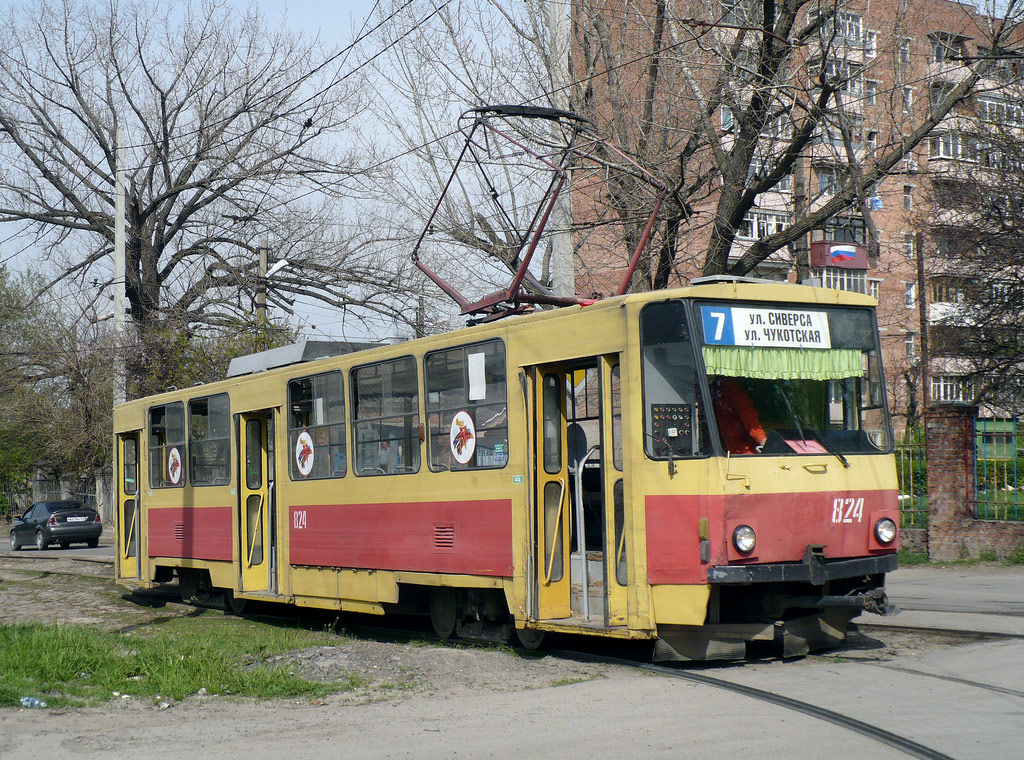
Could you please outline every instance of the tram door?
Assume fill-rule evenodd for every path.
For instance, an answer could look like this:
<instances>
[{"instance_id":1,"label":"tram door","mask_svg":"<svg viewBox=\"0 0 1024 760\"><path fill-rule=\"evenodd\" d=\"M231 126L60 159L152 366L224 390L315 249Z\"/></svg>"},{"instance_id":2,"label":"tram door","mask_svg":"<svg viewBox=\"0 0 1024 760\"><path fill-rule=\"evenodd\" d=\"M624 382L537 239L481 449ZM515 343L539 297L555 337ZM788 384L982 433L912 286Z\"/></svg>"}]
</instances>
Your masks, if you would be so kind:
<instances>
[{"instance_id":1,"label":"tram door","mask_svg":"<svg viewBox=\"0 0 1024 760\"><path fill-rule=\"evenodd\" d=\"M566 437L566 394L568 367L550 365L534 368L534 495L535 513L533 559L535 580L537 616L540 620L567 618L571 616L571 583L569 562L571 526L570 478Z\"/></svg>"},{"instance_id":2,"label":"tram door","mask_svg":"<svg viewBox=\"0 0 1024 760\"><path fill-rule=\"evenodd\" d=\"M271 589L271 546L272 524L271 518L268 431L270 416L267 412L239 414L239 441L238 450L241 460L241 475L239 481L239 552L241 591L267 591Z\"/></svg>"},{"instance_id":3,"label":"tram door","mask_svg":"<svg viewBox=\"0 0 1024 760\"><path fill-rule=\"evenodd\" d=\"M621 443L621 399L617 355L588 358L534 368L535 458L535 583L538 619L562 619L570 617L584 625L600 627L626 624L626 564Z\"/></svg>"},{"instance_id":4,"label":"tram door","mask_svg":"<svg viewBox=\"0 0 1024 760\"><path fill-rule=\"evenodd\" d=\"M118 576L126 579L141 578L141 563L139 542L141 517L138 482L139 466L139 432L117 435L117 510L116 514L118 565Z\"/></svg>"}]
</instances>

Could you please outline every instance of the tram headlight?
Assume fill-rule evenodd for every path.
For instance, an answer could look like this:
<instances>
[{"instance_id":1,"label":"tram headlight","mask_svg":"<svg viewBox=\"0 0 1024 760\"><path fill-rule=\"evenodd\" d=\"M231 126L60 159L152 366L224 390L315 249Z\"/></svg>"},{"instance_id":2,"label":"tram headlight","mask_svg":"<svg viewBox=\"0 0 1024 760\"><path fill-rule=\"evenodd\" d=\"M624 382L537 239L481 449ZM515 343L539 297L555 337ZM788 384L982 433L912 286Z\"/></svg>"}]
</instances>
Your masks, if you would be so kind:
<instances>
[{"instance_id":1,"label":"tram headlight","mask_svg":"<svg viewBox=\"0 0 1024 760\"><path fill-rule=\"evenodd\" d=\"M876 524L874 530L876 539L882 544L889 544L895 539L897 532L897 526L893 520L889 518L882 518Z\"/></svg>"},{"instance_id":2,"label":"tram headlight","mask_svg":"<svg viewBox=\"0 0 1024 760\"><path fill-rule=\"evenodd\" d=\"M739 525L733 532L732 540L735 547L741 554L748 554L754 550L756 543L756 535L754 529L747 525Z\"/></svg>"}]
</instances>

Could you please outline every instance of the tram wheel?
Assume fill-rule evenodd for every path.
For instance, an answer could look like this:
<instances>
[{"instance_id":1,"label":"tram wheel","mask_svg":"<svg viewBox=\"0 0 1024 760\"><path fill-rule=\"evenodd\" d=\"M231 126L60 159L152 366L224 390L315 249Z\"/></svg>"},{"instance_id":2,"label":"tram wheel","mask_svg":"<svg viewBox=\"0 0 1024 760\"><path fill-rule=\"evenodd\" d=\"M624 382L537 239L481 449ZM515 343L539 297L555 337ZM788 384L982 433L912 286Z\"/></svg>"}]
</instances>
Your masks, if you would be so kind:
<instances>
[{"instance_id":1,"label":"tram wheel","mask_svg":"<svg viewBox=\"0 0 1024 760\"><path fill-rule=\"evenodd\" d=\"M435 633L442 639L449 639L455 631L457 619L457 598L455 589L446 587L431 589L429 603L430 620Z\"/></svg>"},{"instance_id":2,"label":"tram wheel","mask_svg":"<svg viewBox=\"0 0 1024 760\"><path fill-rule=\"evenodd\" d=\"M534 629L524 628L517 628L515 631L517 641L524 649L532 651L540 649L546 644L548 637L548 632Z\"/></svg>"},{"instance_id":3,"label":"tram wheel","mask_svg":"<svg viewBox=\"0 0 1024 760\"><path fill-rule=\"evenodd\" d=\"M239 615L244 614L247 609L249 604L249 600L242 598L236 597L231 589L226 589L223 595L225 606L232 614Z\"/></svg>"}]
</instances>

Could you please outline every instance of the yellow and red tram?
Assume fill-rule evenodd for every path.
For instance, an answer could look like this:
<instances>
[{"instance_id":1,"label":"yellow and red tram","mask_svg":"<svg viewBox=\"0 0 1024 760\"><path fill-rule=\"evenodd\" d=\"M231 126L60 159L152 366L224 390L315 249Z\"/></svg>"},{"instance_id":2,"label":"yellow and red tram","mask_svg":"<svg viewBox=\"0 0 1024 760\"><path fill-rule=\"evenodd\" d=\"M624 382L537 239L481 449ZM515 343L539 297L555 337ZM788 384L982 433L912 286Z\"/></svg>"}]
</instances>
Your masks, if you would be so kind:
<instances>
[{"instance_id":1,"label":"yellow and red tram","mask_svg":"<svg viewBox=\"0 0 1024 760\"><path fill-rule=\"evenodd\" d=\"M873 300L858 294L778 283L725 280L544 311L408 342L284 366L129 402L115 408L117 577L125 585L145 588L177 577L183 598L243 607L249 599L377 614L400 608L428 613L438 634L538 643L548 631L655 640L659 658L742 658L747 641L772 640L789 656L842 641L848 620L864 610L886 613L884 574L896 568L897 488Z\"/></svg>"}]
</instances>

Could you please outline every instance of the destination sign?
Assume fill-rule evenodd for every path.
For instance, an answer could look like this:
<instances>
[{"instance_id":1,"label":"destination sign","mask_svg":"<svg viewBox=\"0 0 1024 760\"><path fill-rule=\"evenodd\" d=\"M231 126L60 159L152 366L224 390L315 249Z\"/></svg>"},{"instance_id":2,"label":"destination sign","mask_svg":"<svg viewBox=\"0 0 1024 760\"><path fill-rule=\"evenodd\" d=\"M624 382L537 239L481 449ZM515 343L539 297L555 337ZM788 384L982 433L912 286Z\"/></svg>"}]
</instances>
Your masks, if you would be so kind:
<instances>
[{"instance_id":1,"label":"destination sign","mask_svg":"<svg viewBox=\"0 0 1024 760\"><path fill-rule=\"evenodd\" d=\"M831 347L828 319L826 312L775 308L751 308L701 305L701 310L705 345L724 345L827 349Z\"/></svg>"}]
</instances>

